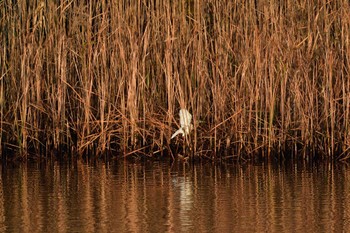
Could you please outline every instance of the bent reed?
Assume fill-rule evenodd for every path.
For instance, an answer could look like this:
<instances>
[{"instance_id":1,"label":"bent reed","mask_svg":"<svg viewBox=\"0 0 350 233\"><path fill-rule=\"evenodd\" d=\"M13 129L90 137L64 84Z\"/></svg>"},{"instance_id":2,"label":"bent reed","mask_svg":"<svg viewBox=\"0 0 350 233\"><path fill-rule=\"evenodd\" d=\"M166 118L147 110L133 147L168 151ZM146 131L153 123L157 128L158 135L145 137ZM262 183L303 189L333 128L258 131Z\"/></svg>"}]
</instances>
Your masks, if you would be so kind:
<instances>
[{"instance_id":1,"label":"bent reed","mask_svg":"<svg viewBox=\"0 0 350 233\"><path fill-rule=\"evenodd\" d=\"M90 152L99 156L107 151L118 157L125 157L134 153L154 157L162 150L173 153L177 140L170 140L173 130L178 128L178 109L187 108L193 116L194 129L191 133L191 152L196 156L219 158L266 156L273 154L288 156L294 155L343 159L349 157L350 135L350 7L349 1L236 1L202 0L160 1L156 0L81 1L2 0L0 4L0 66L1 150L3 156L11 151L17 151L24 158L37 154L47 154L51 151L68 152L75 156Z\"/></svg>"}]
</instances>

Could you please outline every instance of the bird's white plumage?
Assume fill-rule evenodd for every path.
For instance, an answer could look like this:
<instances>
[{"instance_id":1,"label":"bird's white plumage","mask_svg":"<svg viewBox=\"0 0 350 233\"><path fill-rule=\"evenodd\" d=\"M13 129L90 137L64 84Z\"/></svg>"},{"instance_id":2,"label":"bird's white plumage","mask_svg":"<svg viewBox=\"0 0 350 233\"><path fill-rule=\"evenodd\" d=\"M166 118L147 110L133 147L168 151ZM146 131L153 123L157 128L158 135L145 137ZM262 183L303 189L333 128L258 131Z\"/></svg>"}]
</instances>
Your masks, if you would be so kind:
<instances>
[{"instance_id":1,"label":"bird's white plumage","mask_svg":"<svg viewBox=\"0 0 350 233\"><path fill-rule=\"evenodd\" d=\"M186 135L185 134L182 128L178 129L172 136L171 139L175 137L179 134L181 133L182 135Z\"/></svg>"},{"instance_id":2,"label":"bird's white plumage","mask_svg":"<svg viewBox=\"0 0 350 233\"><path fill-rule=\"evenodd\" d=\"M181 109L179 113L180 119L180 124L181 128L189 128L191 124L192 116L186 109Z\"/></svg>"},{"instance_id":3,"label":"bird's white plumage","mask_svg":"<svg viewBox=\"0 0 350 233\"><path fill-rule=\"evenodd\" d=\"M188 134L193 127L192 123L191 125L192 115L185 109L181 109L179 113L180 119L180 129L179 129L172 135L171 139L175 137L179 134L181 133L184 136Z\"/></svg>"}]
</instances>

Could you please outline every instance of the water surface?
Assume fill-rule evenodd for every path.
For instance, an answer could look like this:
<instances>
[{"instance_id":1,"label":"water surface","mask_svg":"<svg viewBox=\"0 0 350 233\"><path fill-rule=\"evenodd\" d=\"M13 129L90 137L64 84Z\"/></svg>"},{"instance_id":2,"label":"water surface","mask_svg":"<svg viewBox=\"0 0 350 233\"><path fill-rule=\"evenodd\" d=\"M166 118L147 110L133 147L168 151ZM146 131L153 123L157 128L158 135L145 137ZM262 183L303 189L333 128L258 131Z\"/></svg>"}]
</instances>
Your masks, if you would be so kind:
<instances>
[{"instance_id":1,"label":"water surface","mask_svg":"<svg viewBox=\"0 0 350 233\"><path fill-rule=\"evenodd\" d=\"M204 163L195 165L181 163L151 162L139 163L113 162L100 162L92 164L82 162L62 163L54 161L51 162L1 166L0 189L0 231L17 232L334 232L346 232L350 227L350 168L344 164L298 164L276 165L263 163L259 164L240 164L232 165Z\"/></svg>"}]
</instances>

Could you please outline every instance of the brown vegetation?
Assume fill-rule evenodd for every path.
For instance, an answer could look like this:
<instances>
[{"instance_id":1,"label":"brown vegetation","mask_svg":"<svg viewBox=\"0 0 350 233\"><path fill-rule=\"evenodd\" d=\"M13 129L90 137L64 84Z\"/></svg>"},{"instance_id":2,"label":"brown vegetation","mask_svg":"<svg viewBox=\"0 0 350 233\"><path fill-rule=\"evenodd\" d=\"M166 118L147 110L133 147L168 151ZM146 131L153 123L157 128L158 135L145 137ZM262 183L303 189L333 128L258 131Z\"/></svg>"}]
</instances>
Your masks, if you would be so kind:
<instances>
[{"instance_id":1,"label":"brown vegetation","mask_svg":"<svg viewBox=\"0 0 350 233\"><path fill-rule=\"evenodd\" d=\"M227 155L267 155L273 152L290 152L295 154L348 157L350 145L350 78L350 6L348 1L201 1L197 0L175 1L87 1L56 1L2 0L0 4L0 58L1 150L8 149L20 151L24 157L30 151L41 153L53 149L63 149L81 153L92 150L98 154L116 149L128 153L135 150L139 152L147 151L148 155L175 142L168 140L177 126L179 107L186 107L193 114L195 127L191 137L194 155L221 155L222 150Z\"/></svg>"}]
</instances>

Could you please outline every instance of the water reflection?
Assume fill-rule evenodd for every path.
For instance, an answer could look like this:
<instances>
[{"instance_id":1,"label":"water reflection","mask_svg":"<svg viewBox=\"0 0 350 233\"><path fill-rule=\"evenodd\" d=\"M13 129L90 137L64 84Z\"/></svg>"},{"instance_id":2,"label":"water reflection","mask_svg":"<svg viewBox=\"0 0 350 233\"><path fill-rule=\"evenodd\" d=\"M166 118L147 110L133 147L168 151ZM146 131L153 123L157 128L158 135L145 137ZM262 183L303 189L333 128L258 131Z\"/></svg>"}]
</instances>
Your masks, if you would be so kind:
<instances>
[{"instance_id":1,"label":"water reflection","mask_svg":"<svg viewBox=\"0 0 350 233\"><path fill-rule=\"evenodd\" d=\"M350 170L345 164L327 164L309 165L301 164L275 165L261 164L227 165L199 164L194 166L181 163L172 164L157 162L149 162L142 164L118 163L105 163L89 164L81 162L66 163L50 162L51 163L25 164L14 166L1 166L0 189L0 231L23 232L188 232L228 232L232 231L253 232L312 232L344 232L350 229Z\"/></svg>"}]
</instances>

